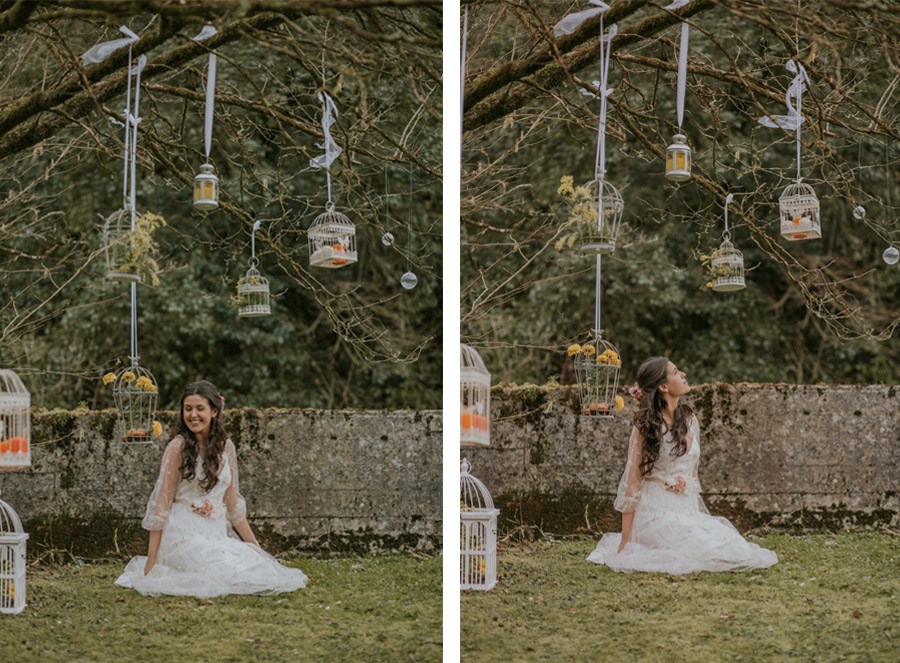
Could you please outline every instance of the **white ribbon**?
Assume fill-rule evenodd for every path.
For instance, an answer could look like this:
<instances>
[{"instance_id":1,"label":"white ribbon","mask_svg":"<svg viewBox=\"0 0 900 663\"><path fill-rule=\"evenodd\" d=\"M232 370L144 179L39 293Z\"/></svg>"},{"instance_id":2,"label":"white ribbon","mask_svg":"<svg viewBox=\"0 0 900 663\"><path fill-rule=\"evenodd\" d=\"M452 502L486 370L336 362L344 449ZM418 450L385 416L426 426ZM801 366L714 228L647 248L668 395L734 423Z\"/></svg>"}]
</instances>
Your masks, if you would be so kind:
<instances>
[{"instance_id":1,"label":"white ribbon","mask_svg":"<svg viewBox=\"0 0 900 663\"><path fill-rule=\"evenodd\" d=\"M196 35L191 41L199 42L204 41L209 38L217 34L216 28L211 24L207 24L202 28L201 32Z\"/></svg>"},{"instance_id":2,"label":"white ribbon","mask_svg":"<svg viewBox=\"0 0 900 663\"><path fill-rule=\"evenodd\" d=\"M595 86L599 93L601 104L598 127L598 144L595 165L595 179L602 179L605 172L605 134L607 110L607 99L613 90L608 85L608 72L611 49L611 43L617 32L617 24L612 25L604 34L603 29L602 15L601 17L601 36L600 45L601 79L598 86Z\"/></svg>"},{"instance_id":3,"label":"white ribbon","mask_svg":"<svg viewBox=\"0 0 900 663\"><path fill-rule=\"evenodd\" d=\"M679 51L679 59L677 85L677 118L679 133L683 123L684 103L686 87L687 62L688 52L689 25L685 22L682 23ZM670 11L679 9L688 4L691 0L676 0L663 8Z\"/></svg>"},{"instance_id":4,"label":"white ribbon","mask_svg":"<svg viewBox=\"0 0 900 663\"><path fill-rule=\"evenodd\" d=\"M801 97L806 88L806 83L809 79L803 66L795 63L792 59L786 63L786 68L791 72L796 74L785 94L785 100L789 115L765 116L758 119L759 124L771 128L779 128L791 131L797 131L804 120L801 113ZM796 106L792 103L792 99L796 99Z\"/></svg>"},{"instance_id":5,"label":"white ribbon","mask_svg":"<svg viewBox=\"0 0 900 663\"><path fill-rule=\"evenodd\" d=\"M97 64L108 58L114 52L126 46L128 46L138 41L139 36L124 25L119 28L120 32L128 36L121 38L97 44L82 55L81 59L84 66L91 64Z\"/></svg>"},{"instance_id":6,"label":"white ribbon","mask_svg":"<svg viewBox=\"0 0 900 663\"><path fill-rule=\"evenodd\" d=\"M734 197L732 193L728 193L726 197L725 202L725 231L724 235L726 240L730 239L728 220L728 207L732 202Z\"/></svg>"},{"instance_id":7,"label":"white ribbon","mask_svg":"<svg viewBox=\"0 0 900 663\"><path fill-rule=\"evenodd\" d=\"M261 227L261 220L256 220L252 228L251 235L251 259L255 259L255 234L257 230Z\"/></svg>"},{"instance_id":8,"label":"white ribbon","mask_svg":"<svg viewBox=\"0 0 900 663\"><path fill-rule=\"evenodd\" d=\"M214 109L214 102L216 81L217 59L215 53L210 53L209 57L206 93L205 124L204 131L206 160L208 163L211 150Z\"/></svg>"},{"instance_id":9,"label":"white ribbon","mask_svg":"<svg viewBox=\"0 0 900 663\"><path fill-rule=\"evenodd\" d=\"M321 92L316 96L323 103L323 113L321 122L324 138L324 143L318 144L317 142L317 147L323 148L325 153L310 160L310 166L319 169L329 169L331 165L338 157L342 152L342 150L333 139L331 135L330 128L335 122L338 115L338 112L332 99L327 93Z\"/></svg>"},{"instance_id":10,"label":"white ribbon","mask_svg":"<svg viewBox=\"0 0 900 663\"><path fill-rule=\"evenodd\" d=\"M609 5L601 0L589 0L589 4L594 6L592 8L567 15L554 26L554 38L558 38L564 35L571 34L577 30L583 23L594 16L604 13L610 9Z\"/></svg>"}]
</instances>

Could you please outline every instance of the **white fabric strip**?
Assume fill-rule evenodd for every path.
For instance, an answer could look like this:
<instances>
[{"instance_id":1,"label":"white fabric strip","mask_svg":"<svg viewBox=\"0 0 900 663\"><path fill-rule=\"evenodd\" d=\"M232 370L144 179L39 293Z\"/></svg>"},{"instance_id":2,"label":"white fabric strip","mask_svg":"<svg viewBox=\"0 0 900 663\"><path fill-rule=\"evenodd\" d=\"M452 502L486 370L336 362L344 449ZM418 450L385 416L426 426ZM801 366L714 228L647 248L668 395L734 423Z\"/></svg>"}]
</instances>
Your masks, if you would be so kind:
<instances>
[{"instance_id":1,"label":"white fabric strip","mask_svg":"<svg viewBox=\"0 0 900 663\"><path fill-rule=\"evenodd\" d=\"M217 57L215 53L210 53L209 58L206 94L205 123L204 132L206 161L209 162L211 148L214 111L214 102L216 81L217 63Z\"/></svg>"},{"instance_id":2,"label":"white fabric strip","mask_svg":"<svg viewBox=\"0 0 900 663\"><path fill-rule=\"evenodd\" d=\"M686 82L688 51L689 25L685 21L681 28L681 37L679 51L678 80L677 78L677 118L679 133L683 123L684 106L686 86Z\"/></svg>"},{"instance_id":3,"label":"white fabric strip","mask_svg":"<svg viewBox=\"0 0 900 663\"><path fill-rule=\"evenodd\" d=\"M84 66L91 64L97 64L108 58L114 52L126 46L128 46L138 41L139 36L127 27L123 25L119 29L126 37L97 44L82 55L81 59Z\"/></svg>"},{"instance_id":4,"label":"white fabric strip","mask_svg":"<svg viewBox=\"0 0 900 663\"><path fill-rule=\"evenodd\" d=\"M605 13L610 7L607 3L600 0L589 0L589 4L594 7L582 11L567 15L554 26L554 38L558 38L564 35L570 34L574 32L586 21L596 15Z\"/></svg>"}]
</instances>

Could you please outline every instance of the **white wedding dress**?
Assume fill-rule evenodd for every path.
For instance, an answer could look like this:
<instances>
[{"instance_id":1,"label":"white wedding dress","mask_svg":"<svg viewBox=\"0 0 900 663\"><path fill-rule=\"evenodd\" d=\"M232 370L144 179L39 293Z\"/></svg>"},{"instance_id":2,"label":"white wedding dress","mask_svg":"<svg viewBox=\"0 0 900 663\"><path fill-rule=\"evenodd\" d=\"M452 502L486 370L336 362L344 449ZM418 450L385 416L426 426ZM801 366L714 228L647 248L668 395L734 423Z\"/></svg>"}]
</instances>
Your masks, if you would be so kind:
<instances>
[{"instance_id":1,"label":"white wedding dress","mask_svg":"<svg viewBox=\"0 0 900 663\"><path fill-rule=\"evenodd\" d=\"M137 590L144 595L178 595L206 598L231 594L270 594L293 591L306 586L307 578L300 570L283 566L273 557L254 544L242 542L229 528L246 517L246 504L239 491L238 470L234 444L227 440L217 483L208 494L198 483L205 476L199 454L194 479L182 480L180 469L184 440L179 435L168 444L164 453L159 477L150 499L142 525L146 530L163 530L156 563L148 575L143 574L147 556L134 557L116 581L116 585ZM196 512L208 500L207 515Z\"/></svg>"},{"instance_id":2,"label":"white wedding dress","mask_svg":"<svg viewBox=\"0 0 900 663\"><path fill-rule=\"evenodd\" d=\"M697 471L700 454L698 421L694 416L689 433L689 448L683 456L671 456L673 445L671 433L665 433L659 455L650 474L642 478L639 471L641 452L636 427L632 431L626 468L619 485L615 508L622 513L633 512L632 536L621 552L617 552L621 539L621 533L605 534L587 560L606 565L616 571L639 571L681 574L702 571L740 571L769 567L778 561L775 553L745 540L727 519L710 515L702 501ZM666 486L674 486L680 476L686 481L684 493L671 492Z\"/></svg>"}]
</instances>

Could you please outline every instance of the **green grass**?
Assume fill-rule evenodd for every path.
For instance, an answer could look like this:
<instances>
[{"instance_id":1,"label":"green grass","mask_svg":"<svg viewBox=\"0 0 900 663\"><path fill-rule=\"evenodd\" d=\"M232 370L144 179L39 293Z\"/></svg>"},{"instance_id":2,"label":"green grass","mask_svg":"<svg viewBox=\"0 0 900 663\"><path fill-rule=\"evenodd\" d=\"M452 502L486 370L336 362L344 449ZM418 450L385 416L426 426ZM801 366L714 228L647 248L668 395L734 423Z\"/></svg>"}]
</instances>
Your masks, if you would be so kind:
<instances>
[{"instance_id":1,"label":"green grass","mask_svg":"<svg viewBox=\"0 0 900 663\"><path fill-rule=\"evenodd\" d=\"M185 661L189 662L274 661L441 661L441 559L398 556L299 560L289 564L300 567L311 579L306 589L274 596L231 596L208 600L174 597L150 598L112 584L125 564L66 565L28 570L27 608L18 616L0 615L0 662L78 662Z\"/></svg>"},{"instance_id":2,"label":"green grass","mask_svg":"<svg viewBox=\"0 0 900 663\"><path fill-rule=\"evenodd\" d=\"M596 543L590 539L532 543L502 550L498 558L498 585L491 592L465 592L461 598L462 658L463 662L566 661L900 661L900 604L900 538L889 533L868 533L797 536L771 534L753 540L779 553L779 563L767 570L747 573L708 573L674 576L659 574L620 574L584 561Z\"/></svg>"}]
</instances>

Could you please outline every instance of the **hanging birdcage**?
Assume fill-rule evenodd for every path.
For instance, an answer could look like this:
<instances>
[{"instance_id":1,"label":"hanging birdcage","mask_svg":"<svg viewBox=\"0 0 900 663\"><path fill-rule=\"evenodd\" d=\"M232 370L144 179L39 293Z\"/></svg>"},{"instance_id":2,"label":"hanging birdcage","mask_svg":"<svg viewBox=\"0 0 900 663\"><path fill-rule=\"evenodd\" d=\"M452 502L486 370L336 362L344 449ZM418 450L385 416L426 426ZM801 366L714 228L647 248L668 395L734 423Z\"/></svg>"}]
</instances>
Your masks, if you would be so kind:
<instances>
[{"instance_id":1,"label":"hanging birdcage","mask_svg":"<svg viewBox=\"0 0 900 663\"><path fill-rule=\"evenodd\" d=\"M238 313L239 317L256 317L270 315L270 292L268 280L260 274L256 267L258 262L254 257L250 262L250 267L244 276L239 279L237 289Z\"/></svg>"},{"instance_id":2,"label":"hanging birdcage","mask_svg":"<svg viewBox=\"0 0 900 663\"><path fill-rule=\"evenodd\" d=\"M124 442L149 443L151 438L158 397L158 387L155 379L149 370L139 366L137 358L133 356L131 366L117 372L113 388L114 399L119 413L119 422L122 429L122 438Z\"/></svg>"},{"instance_id":3,"label":"hanging birdcage","mask_svg":"<svg viewBox=\"0 0 900 663\"><path fill-rule=\"evenodd\" d=\"M580 251L590 254L607 254L615 251L619 228L624 206L622 196L616 187L602 179L595 179L583 187L589 192L587 197L576 198L569 218L576 220L581 238Z\"/></svg>"},{"instance_id":4,"label":"hanging birdcage","mask_svg":"<svg viewBox=\"0 0 900 663\"><path fill-rule=\"evenodd\" d=\"M25 609L26 584L26 542L29 536L23 529L20 518L9 504L0 499L0 613L7 614L19 614Z\"/></svg>"},{"instance_id":5,"label":"hanging birdcage","mask_svg":"<svg viewBox=\"0 0 900 663\"><path fill-rule=\"evenodd\" d=\"M570 351L574 359L574 367L579 388L581 411L582 415L608 418L613 416L614 412L621 409L624 405L621 397L617 396L618 380L621 364L620 356L615 346L598 337L594 342L579 346L571 346Z\"/></svg>"},{"instance_id":6,"label":"hanging birdcage","mask_svg":"<svg viewBox=\"0 0 900 663\"><path fill-rule=\"evenodd\" d=\"M200 172L194 177L194 185L193 206L197 209L204 211L214 210L218 207L219 191L219 181L211 164L205 163L200 166Z\"/></svg>"},{"instance_id":7,"label":"hanging birdcage","mask_svg":"<svg viewBox=\"0 0 900 663\"><path fill-rule=\"evenodd\" d=\"M669 180L675 182L683 182L691 179L691 165L692 151L686 142L686 137L682 134L676 134L673 138L673 142L667 149L665 177Z\"/></svg>"},{"instance_id":8,"label":"hanging birdcage","mask_svg":"<svg viewBox=\"0 0 900 663\"><path fill-rule=\"evenodd\" d=\"M0 469L13 469L31 466L30 409L30 395L18 375L13 370L4 369L0 371Z\"/></svg>"},{"instance_id":9,"label":"hanging birdcage","mask_svg":"<svg viewBox=\"0 0 900 663\"><path fill-rule=\"evenodd\" d=\"M493 501L484 484L478 479L470 474L471 466L465 457L460 464L460 589L491 590L496 583L497 531L497 517L500 511L494 507Z\"/></svg>"},{"instance_id":10,"label":"hanging birdcage","mask_svg":"<svg viewBox=\"0 0 900 663\"><path fill-rule=\"evenodd\" d=\"M308 233L308 241L310 257L310 266L329 268L336 268L357 262L356 237L356 230L354 225L347 216L342 213L335 211L333 203L329 202L325 212L316 217L311 226Z\"/></svg>"},{"instance_id":11,"label":"hanging birdcage","mask_svg":"<svg viewBox=\"0 0 900 663\"><path fill-rule=\"evenodd\" d=\"M727 236L710 259L709 266L710 286L712 290L720 292L728 292L740 290L745 287L744 270L744 263L742 254L729 240Z\"/></svg>"},{"instance_id":12,"label":"hanging birdcage","mask_svg":"<svg viewBox=\"0 0 900 663\"><path fill-rule=\"evenodd\" d=\"M490 446L490 398L491 378L478 352L473 348L465 344L460 344L460 385L461 431L460 442L461 446Z\"/></svg>"},{"instance_id":13,"label":"hanging birdcage","mask_svg":"<svg viewBox=\"0 0 900 663\"><path fill-rule=\"evenodd\" d=\"M103 243L106 259L106 279L111 280L141 283L142 278L137 269L136 250L131 219L131 212L126 209L120 209L106 218L103 228Z\"/></svg>"},{"instance_id":14,"label":"hanging birdcage","mask_svg":"<svg viewBox=\"0 0 900 663\"><path fill-rule=\"evenodd\" d=\"M790 241L821 238L820 211L820 205L812 187L797 180L785 188L779 200L781 236Z\"/></svg>"}]
</instances>

